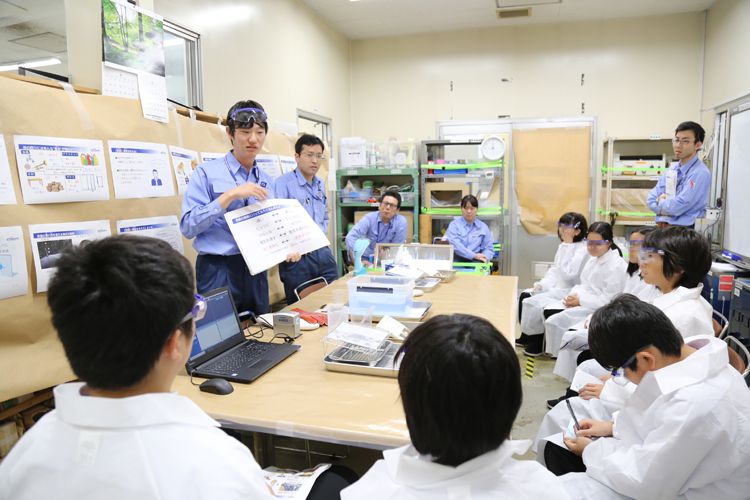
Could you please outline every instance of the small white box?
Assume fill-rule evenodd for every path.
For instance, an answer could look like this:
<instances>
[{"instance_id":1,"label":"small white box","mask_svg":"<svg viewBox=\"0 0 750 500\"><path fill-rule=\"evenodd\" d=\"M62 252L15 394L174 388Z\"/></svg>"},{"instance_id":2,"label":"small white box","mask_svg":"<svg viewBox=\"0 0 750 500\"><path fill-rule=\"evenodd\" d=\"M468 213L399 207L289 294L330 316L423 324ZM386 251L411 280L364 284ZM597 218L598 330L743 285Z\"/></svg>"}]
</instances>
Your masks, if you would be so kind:
<instances>
[{"instance_id":1,"label":"small white box","mask_svg":"<svg viewBox=\"0 0 750 500\"><path fill-rule=\"evenodd\" d=\"M365 139L357 137L346 137L341 139L340 144L340 169L365 168L367 167L367 142Z\"/></svg>"}]
</instances>

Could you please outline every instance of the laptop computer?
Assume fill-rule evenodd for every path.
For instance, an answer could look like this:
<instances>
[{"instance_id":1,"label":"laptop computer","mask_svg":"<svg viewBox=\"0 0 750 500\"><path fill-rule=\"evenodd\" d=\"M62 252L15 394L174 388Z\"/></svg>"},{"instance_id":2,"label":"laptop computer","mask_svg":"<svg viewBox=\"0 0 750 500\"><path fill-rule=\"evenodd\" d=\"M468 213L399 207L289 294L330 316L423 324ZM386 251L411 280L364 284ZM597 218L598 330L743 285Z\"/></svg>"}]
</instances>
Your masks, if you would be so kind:
<instances>
[{"instance_id":1,"label":"laptop computer","mask_svg":"<svg viewBox=\"0 0 750 500\"><path fill-rule=\"evenodd\" d=\"M196 322L196 332L192 349L185 368L189 374L206 378L223 378L230 381L245 383L252 382L298 350L300 346L292 344L277 344L246 339L243 333L234 303L230 291L226 288L219 288L203 294L208 306L204 318Z\"/></svg>"}]
</instances>

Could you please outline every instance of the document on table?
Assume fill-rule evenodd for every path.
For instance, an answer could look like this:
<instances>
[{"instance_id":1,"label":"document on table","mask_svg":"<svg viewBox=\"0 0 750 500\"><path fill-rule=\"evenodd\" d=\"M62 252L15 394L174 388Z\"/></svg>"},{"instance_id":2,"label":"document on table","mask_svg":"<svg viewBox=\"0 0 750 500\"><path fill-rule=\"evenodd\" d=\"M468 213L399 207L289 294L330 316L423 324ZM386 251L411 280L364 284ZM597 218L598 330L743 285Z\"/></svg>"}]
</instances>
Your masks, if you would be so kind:
<instances>
[{"instance_id":1,"label":"document on table","mask_svg":"<svg viewBox=\"0 0 750 500\"><path fill-rule=\"evenodd\" d=\"M229 212L224 215L230 230L250 271L254 275L284 261L289 253L297 252L301 254L305 254L330 244L326 236L296 199L270 199Z\"/></svg>"},{"instance_id":2,"label":"document on table","mask_svg":"<svg viewBox=\"0 0 750 500\"><path fill-rule=\"evenodd\" d=\"M28 290L28 277L26 263L26 257L23 239L22 230L21 226L13 226L9 227L0 227L0 299L3 299L26 294Z\"/></svg>"},{"instance_id":3,"label":"document on table","mask_svg":"<svg viewBox=\"0 0 750 500\"><path fill-rule=\"evenodd\" d=\"M99 200L109 200L109 195L103 141L97 140L15 135L14 140L17 164L23 197L26 204L54 203Z\"/></svg>"},{"instance_id":4,"label":"document on table","mask_svg":"<svg viewBox=\"0 0 750 500\"><path fill-rule=\"evenodd\" d=\"M214 160L223 158L226 154L226 152L222 153L210 152L201 152L200 154L201 158L201 162L205 163L206 162Z\"/></svg>"},{"instance_id":5,"label":"document on table","mask_svg":"<svg viewBox=\"0 0 750 500\"><path fill-rule=\"evenodd\" d=\"M183 194L187 188L190 177L197 167L199 163L198 152L170 145L169 150L176 179L178 188L178 194Z\"/></svg>"},{"instance_id":6,"label":"document on table","mask_svg":"<svg viewBox=\"0 0 750 500\"><path fill-rule=\"evenodd\" d=\"M179 221L175 215L167 216L122 220L117 220L116 225L118 234L129 234L157 238L167 242L176 250L184 254L183 240L179 228Z\"/></svg>"},{"instance_id":7,"label":"document on table","mask_svg":"<svg viewBox=\"0 0 750 500\"><path fill-rule=\"evenodd\" d=\"M10 174L10 164L8 158L4 135L0 133L0 205L12 204L16 204L17 202Z\"/></svg>"},{"instance_id":8,"label":"document on table","mask_svg":"<svg viewBox=\"0 0 750 500\"><path fill-rule=\"evenodd\" d=\"M113 141L108 142L115 194L116 198L124 199L129 198L165 197L174 195L174 188L166 144L130 141Z\"/></svg>"},{"instance_id":9,"label":"document on table","mask_svg":"<svg viewBox=\"0 0 750 500\"><path fill-rule=\"evenodd\" d=\"M263 470L263 473L266 483L271 490L275 498L302 500L306 499L319 475L330 468L331 464L319 464L315 468L299 471L278 469L274 467L269 467Z\"/></svg>"},{"instance_id":10,"label":"document on table","mask_svg":"<svg viewBox=\"0 0 750 500\"><path fill-rule=\"evenodd\" d=\"M48 283L56 270L57 262L65 249L70 247L89 243L91 240L103 238L111 235L109 220L101 220L97 221L90 221L50 224L29 225L31 244L37 280L36 292L47 292Z\"/></svg>"}]
</instances>

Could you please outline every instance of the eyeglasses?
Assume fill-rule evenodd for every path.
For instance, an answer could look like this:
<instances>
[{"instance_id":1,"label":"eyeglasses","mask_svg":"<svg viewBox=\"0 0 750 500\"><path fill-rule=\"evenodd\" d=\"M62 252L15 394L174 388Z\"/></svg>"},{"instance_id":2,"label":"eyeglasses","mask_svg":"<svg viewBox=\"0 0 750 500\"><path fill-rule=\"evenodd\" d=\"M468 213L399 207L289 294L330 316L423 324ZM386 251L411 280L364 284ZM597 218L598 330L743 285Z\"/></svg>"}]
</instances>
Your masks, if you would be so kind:
<instances>
[{"instance_id":1,"label":"eyeglasses","mask_svg":"<svg viewBox=\"0 0 750 500\"><path fill-rule=\"evenodd\" d=\"M624 375L624 368L632 364L636 359L637 354L647 348L651 346L651 343L639 349L630 357L617 368L611 369L612 381L619 385L625 385L629 382Z\"/></svg>"},{"instance_id":2,"label":"eyeglasses","mask_svg":"<svg viewBox=\"0 0 750 500\"><path fill-rule=\"evenodd\" d=\"M316 159L320 161L322 161L326 159L325 155L318 153L304 152L306 153L301 153L301 156L303 156L309 160Z\"/></svg>"},{"instance_id":3,"label":"eyeglasses","mask_svg":"<svg viewBox=\"0 0 750 500\"><path fill-rule=\"evenodd\" d=\"M641 261L646 262L650 261L657 255L663 256L667 253L663 250L649 247L640 247L638 254L638 259Z\"/></svg>"},{"instance_id":4,"label":"eyeglasses","mask_svg":"<svg viewBox=\"0 0 750 500\"><path fill-rule=\"evenodd\" d=\"M629 248L639 247L643 244L645 240L643 239L633 239L635 240L630 240L626 243Z\"/></svg>"},{"instance_id":5,"label":"eyeglasses","mask_svg":"<svg viewBox=\"0 0 750 500\"><path fill-rule=\"evenodd\" d=\"M607 245L609 242L609 240L594 240L584 239L583 241L589 246L598 246Z\"/></svg>"},{"instance_id":6,"label":"eyeglasses","mask_svg":"<svg viewBox=\"0 0 750 500\"><path fill-rule=\"evenodd\" d=\"M676 137L672 139L672 143L676 145L679 144L686 146L691 144L695 141L688 139L681 139Z\"/></svg>"},{"instance_id":7,"label":"eyeglasses","mask_svg":"<svg viewBox=\"0 0 750 500\"><path fill-rule=\"evenodd\" d=\"M266 123L268 119L265 111L258 108L241 108L233 111L228 119L234 121L236 128L251 128L256 124Z\"/></svg>"},{"instance_id":8,"label":"eyeglasses","mask_svg":"<svg viewBox=\"0 0 750 500\"><path fill-rule=\"evenodd\" d=\"M382 201L381 200L380 205L385 207L388 208L398 208L398 205L390 202L385 201Z\"/></svg>"},{"instance_id":9,"label":"eyeglasses","mask_svg":"<svg viewBox=\"0 0 750 500\"><path fill-rule=\"evenodd\" d=\"M207 303L205 299L199 294L195 294L195 302L193 306L189 312L180 320L179 325L180 325L193 318L196 321L200 320L204 318L207 310Z\"/></svg>"}]
</instances>

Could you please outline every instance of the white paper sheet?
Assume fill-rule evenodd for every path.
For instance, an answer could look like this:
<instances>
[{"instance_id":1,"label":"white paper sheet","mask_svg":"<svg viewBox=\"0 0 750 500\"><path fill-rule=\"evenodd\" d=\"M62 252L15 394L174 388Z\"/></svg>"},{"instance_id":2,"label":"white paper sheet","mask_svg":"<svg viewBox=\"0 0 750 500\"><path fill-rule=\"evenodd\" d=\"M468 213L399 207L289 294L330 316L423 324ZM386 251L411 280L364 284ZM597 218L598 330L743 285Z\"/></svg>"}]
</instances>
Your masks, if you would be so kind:
<instances>
[{"instance_id":1,"label":"white paper sheet","mask_svg":"<svg viewBox=\"0 0 750 500\"><path fill-rule=\"evenodd\" d=\"M183 240L179 228L179 221L175 215L167 216L143 218L136 219L118 220L116 224L118 234L130 234L157 238L165 241L171 245L174 249L184 254Z\"/></svg>"},{"instance_id":2,"label":"white paper sheet","mask_svg":"<svg viewBox=\"0 0 750 500\"><path fill-rule=\"evenodd\" d=\"M302 471L284 470L273 467L269 467L263 470L263 474L267 485L271 489L272 493L275 498L302 500L306 499L319 475L330 468L331 464L319 464L315 468Z\"/></svg>"},{"instance_id":3,"label":"white paper sheet","mask_svg":"<svg viewBox=\"0 0 750 500\"><path fill-rule=\"evenodd\" d=\"M582 387L589 383L602 385L604 382L598 378L582 370L578 369L575 373L572 381L570 387L573 391L579 392Z\"/></svg>"},{"instance_id":4,"label":"white paper sheet","mask_svg":"<svg viewBox=\"0 0 750 500\"><path fill-rule=\"evenodd\" d=\"M173 168L177 182L178 190L178 194L183 194L187 188L190 177L197 167L199 163L198 152L170 145L169 150Z\"/></svg>"},{"instance_id":5,"label":"white paper sheet","mask_svg":"<svg viewBox=\"0 0 750 500\"><path fill-rule=\"evenodd\" d=\"M276 179L282 175L281 170L281 165L279 161L279 157L277 155L265 154L258 154L255 159L257 165L259 169L269 175L272 179Z\"/></svg>"},{"instance_id":6,"label":"white paper sheet","mask_svg":"<svg viewBox=\"0 0 750 500\"><path fill-rule=\"evenodd\" d=\"M120 199L131 198L160 197L174 196L174 189L167 148L164 144L130 141L108 141L115 194L115 197Z\"/></svg>"},{"instance_id":7,"label":"white paper sheet","mask_svg":"<svg viewBox=\"0 0 750 500\"><path fill-rule=\"evenodd\" d=\"M97 221L90 221L50 224L29 225L30 238L37 278L36 285L37 293L47 291L48 283L56 270L56 262L66 248L88 242L91 240L103 238L111 235L109 220L99 220Z\"/></svg>"},{"instance_id":8,"label":"white paper sheet","mask_svg":"<svg viewBox=\"0 0 750 500\"><path fill-rule=\"evenodd\" d=\"M296 199L270 199L224 214L230 230L237 243L251 274L255 275L285 260L288 254L294 252L304 254L330 244L326 236Z\"/></svg>"},{"instance_id":9,"label":"white paper sheet","mask_svg":"<svg viewBox=\"0 0 750 500\"><path fill-rule=\"evenodd\" d=\"M10 165L6 148L4 135L0 133L0 205L17 204L17 202L10 173Z\"/></svg>"},{"instance_id":10,"label":"white paper sheet","mask_svg":"<svg viewBox=\"0 0 750 500\"><path fill-rule=\"evenodd\" d=\"M131 99L138 99L139 95L138 90L138 78L137 74L119 69L114 68L109 66L105 61L102 65L102 95L128 98Z\"/></svg>"},{"instance_id":11,"label":"white paper sheet","mask_svg":"<svg viewBox=\"0 0 750 500\"><path fill-rule=\"evenodd\" d=\"M26 294L28 290L28 276L27 272L25 251L21 226L12 226L10 227L0 227L0 299L3 299Z\"/></svg>"},{"instance_id":12,"label":"white paper sheet","mask_svg":"<svg viewBox=\"0 0 750 500\"><path fill-rule=\"evenodd\" d=\"M210 152L201 152L200 154L201 158L201 162L203 163L217 159L219 159L223 158L226 154L226 152L222 153Z\"/></svg>"},{"instance_id":13,"label":"white paper sheet","mask_svg":"<svg viewBox=\"0 0 750 500\"><path fill-rule=\"evenodd\" d=\"M17 164L24 202L28 204L71 202L80 201L109 200L109 192L106 171L106 164L103 141L80 139L15 135L14 140Z\"/></svg>"},{"instance_id":14,"label":"white paper sheet","mask_svg":"<svg viewBox=\"0 0 750 500\"><path fill-rule=\"evenodd\" d=\"M290 156L284 156L280 155L278 156L280 164L282 175L295 170L297 166L295 158Z\"/></svg>"},{"instance_id":15,"label":"white paper sheet","mask_svg":"<svg viewBox=\"0 0 750 500\"><path fill-rule=\"evenodd\" d=\"M147 119L165 123L169 123L168 114L168 109L166 83L165 77L142 71L138 73L138 88L143 115Z\"/></svg>"}]
</instances>

